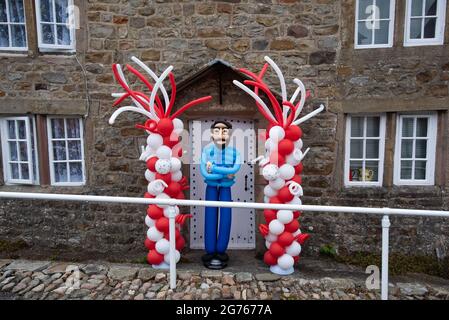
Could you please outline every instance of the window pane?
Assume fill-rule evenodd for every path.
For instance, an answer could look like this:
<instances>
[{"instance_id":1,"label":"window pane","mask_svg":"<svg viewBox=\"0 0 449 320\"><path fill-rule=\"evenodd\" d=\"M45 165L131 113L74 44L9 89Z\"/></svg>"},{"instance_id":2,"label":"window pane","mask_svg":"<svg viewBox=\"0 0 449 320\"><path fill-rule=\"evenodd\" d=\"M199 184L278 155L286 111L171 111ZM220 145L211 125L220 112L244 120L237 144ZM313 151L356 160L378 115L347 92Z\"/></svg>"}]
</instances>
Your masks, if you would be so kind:
<instances>
[{"instance_id":1,"label":"window pane","mask_svg":"<svg viewBox=\"0 0 449 320\"><path fill-rule=\"evenodd\" d=\"M349 181L363 181L362 178L362 171L363 165L362 161L350 161L350 172Z\"/></svg>"},{"instance_id":2,"label":"window pane","mask_svg":"<svg viewBox=\"0 0 449 320\"><path fill-rule=\"evenodd\" d=\"M416 135L418 137L427 137L427 130L428 122L428 118L417 118L417 122Z\"/></svg>"},{"instance_id":3,"label":"window pane","mask_svg":"<svg viewBox=\"0 0 449 320\"><path fill-rule=\"evenodd\" d=\"M363 137L364 125L364 118L362 117L351 117L351 137Z\"/></svg>"},{"instance_id":4,"label":"window pane","mask_svg":"<svg viewBox=\"0 0 449 320\"><path fill-rule=\"evenodd\" d=\"M437 7L437 0L426 0L425 15L428 16L434 16L436 15Z\"/></svg>"},{"instance_id":5,"label":"window pane","mask_svg":"<svg viewBox=\"0 0 449 320\"><path fill-rule=\"evenodd\" d=\"M62 45L70 45L71 41L69 28L66 26L62 26L58 25L57 28L57 44Z\"/></svg>"},{"instance_id":6,"label":"window pane","mask_svg":"<svg viewBox=\"0 0 449 320\"><path fill-rule=\"evenodd\" d=\"M54 166L55 177L55 182L67 182L68 180L67 163L55 163Z\"/></svg>"},{"instance_id":7,"label":"window pane","mask_svg":"<svg viewBox=\"0 0 449 320\"><path fill-rule=\"evenodd\" d=\"M67 133L67 137L70 138L80 138L80 123L79 119L69 118L67 120L66 118Z\"/></svg>"},{"instance_id":8,"label":"window pane","mask_svg":"<svg viewBox=\"0 0 449 320\"><path fill-rule=\"evenodd\" d=\"M363 158L363 140L357 140L351 139L350 146L350 158L354 158L359 159Z\"/></svg>"},{"instance_id":9,"label":"window pane","mask_svg":"<svg viewBox=\"0 0 449 320\"><path fill-rule=\"evenodd\" d=\"M55 0L56 21L56 22L61 23L67 23L68 19L68 1L66 0Z\"/></svg>"},{"instance_id":10,"label":"window pane","mask_svg":"<svg viewBox=\"0 0 449 320\"><path fill-rule=\"evenodd\" d=\"M421 33L422 18L412 18L410 22L410 39L420 39L422 38Z\"/></svg>"},{"instance_id":11,"label":"window pane","mask_svg":"<svg viewBox=\"0 0 449 320\"><path fill-rule=\"evenodd\" d=\"M7 19L6 4L5 0L0 0L0 22L8 22Z\"/></svg>"},{"instance_id":12,"label":"window pane","mask_svg":"<svg viewBox=\"0 0 449 320\"><path fill-rule=\"evenodd\" d=\"M29 167L28 164L21 164L21 169L22 179L30 179Z\"/></svg>"},{"instance_id":13,"label":"window pane","mask_svg":"<svg viewBox=\"0 0 449 320\"><path fill-rule=\"evenodd\" d=\"M73 162L75 163L70 163L70 181L73 182L81 182L83 181L82 166L81 162Z\"/></svg>"},{"instance_id":14,"label":"window pane","mask_svg":"<svg viewBox=\"0 0 449 320\"><path fill-rule=\"evenodd\" d=\"M427 140L422 139L418 139L415 143L415 158L426 158L427 156Z\"/></svg>"},{"instance_id":15,"label":"window pane","mask_svg":"<svg viewBox=\"0 0 449 320\"><path fill-rule=\"evenodd\" d=\"M401 167L400 178L403 179L412 179L412 161L406 160L407 161L402 160L401 163Z\"/></svg>"},{"instance_id":16,"label":"window pane","mask_svg":"<svg viewBox=\"0 0 449 320\"><path fill-rule=\"evenodd\" d=\"M411 0L412 4L411 5L411 15L414 16L422 16L423 2L423 0Z\"/></svg>"},{"instance_id":17,"label":"window pane","mask_svg":"<svg viewBox=\"0 0 449 320\"><path fill-rule=\"evenodd\" d=\"M389 19L390 17L390 0L377 0L376 3L379 9L379 14L380 14L379 18L382 19Z\"/></svg>"},{"instance_id":18,"label":"window pane","mask_svg":"<svg viewBox=\"0 0 449 320\"><path fill-rule=\"evenodd\" d=\"M357 43L360 45L367 45L372 44L372 24L368 22L369 23L362 21L364 22L358 22L358 38Z\"/></svg>"},{"instance_id":19,"label":"window pane","mask_svg":"<svg viewBox=\"0 0 449 320\"><path fill-rule=\"evenodd\" d=\"M8 125L8 138L11 139L15 139L16 137L15 125L15 121L13 120L9 120L7 121Z\"/></svg>"},{"instance_id":20,"label":"window pane","mask_svg":"<svg viewBox=\"0 0 449 320\"><path fill-rule=\"evenodd\" d=\"M41 17L41 21L46 22L54 22L53 11L52 4L51 0L41 0L40 3Z\"/></svg>"},{"instance_id":21,"label":"window pane","mask_svg":"<svg viewBox=\"0 0 449 320\"><path fill-rule=\"evenodd\" d=\"M81 152L81 141L68 141L69 160L80 160L82 159Z\"/></svg>"},{"instance_id":22,"label":"window pane","mask_svg":"<svg viewBox=\"0 0 449 320\"><path fill-rule=\"evenodd\" d=\"M11 178L14 179L20 179L19 171L19 167L17 163L10 163L11 169Z\"/></svg>"},{"instance_id":23,"label":"window pane","mask_svg":"<svg viewBox=\"0 0 449 320\"><path fill-rule=\"evenodd\" d=\"M19 139L26 139L26 122L23 120L18 120L17 122Z\"/></svg>"},{"instance_id":24,"label":"window pane","mask_svg":"<svg viewBox=\"0 0 449 320\"><path fill-rule=\"evenodd\" d=\"M51 119L52 137L53 138L65 138L64 129L64 119L62 118L58 118L54 119Z\"/></svg>"},{"instance_id":25,"label":"window pane","mask_svg":"<svg viewBox=\"0 0 449 320\"><path fill-rule=\"evenodd\" d=\"M10 160L11 161L18 161L17 146L17 142L11 141L9 142Z\"/></svg>"},{"instance_id":26,"label":"window pane","mask_svg":"<svg viewBox=\"0 0 449 320\"><path fill-rule=\"evenodd\" d=\"M370 181L374 182L379 181L378 171L379 163L378 161L367 161L365 167L365 181Z\"/></svg>"},{"instance_id":27,"label":"window pane","mask_svg":"<svg viewBox=\"0 0 449 320\"><path fill-rule=\"evenodd\" d=\"M66 160L66 156L65 141L54 141L53 144L53 156L54 160Z\"/></svg>"},{"instance_id":28,"label":"window pane","mask_svg":"<svg viewBox=\"0 0 449 320\"><path fill-rule=\"evenodd\" d=\"M380 117L367 117L367 129L366 136L369 137L379 137L380 135Z\"/></svg>"},{"instance_id":29,"label":"window pane","mask_svg":"<svg viewBox=\"0 0 449 320\"><path fill-rule=\"evenodd\" d=\"M404 139L406 140L402 140L401 147L401 158L412 158L413 156L413 140L409 139Z\"/></svg>"},{"instance_id":30,"label":"window pane","mask_svg":"<svg viewBox=\"0 0 449 320\"><path fill-rule=\"evenodd\" d=\"M373 6L373 0L359 0L359 6L358 19L368 19L373 13L372 14L373 9L372 4Z\"/></svg>"},{"instance_id":31,"label":"window pane","mask_svg":"<svg viewBox=\"0 0 449 320\"><path fill-rule=\"evenodd\" d=\"M425 19L424 32L424 38L435 38L436 24L436 18L427 18Z\"/></svg>"},{"instance_id":32,"label":"window pane","mask_svg":"<svg viewBox=\"0 0 449 320\"><path fill-rule=\"evenodd\" d=\"M0 25L0 47L9 47L9 35L8 26L6 25Z\"/></svg>"},{"instance_id":33,"label":"window pane","mask_svg":"<svg viewBox=\"0 0 449 320\"><path fill-rule=\"evenodd\" d=\"M402 137L413 137L414 127L414 119L412 118L403 118L402 123Z\"/></svg>"},{"instance_id":34,"label":"window pane","mask_svg":"<svg viewBox=\"0 0 449 320\"><path fill-rule=\"evenodd\" d=\"M10 18L10 22L24 22L24 13L23 0L10 0L9 3Z\"/></svg>"},{"instance_id":35,"label":"window pane","mask_svg":"<svg viewBox=\"0 0 449 320\"><path fill-rule=\"evenodd\" d=\"M376 29L375 30L375 44L388 44L389 36L389 22L388 20L386 21L378 21L377 24L378 28Z\"/></svg>"},{"instance_id":36,"label":"window pane","mask_svg":"<svg viewBox=\"0 0 449 320\"><path fill-rule=\"evenodd\" d=\"M27 142L19 142L19 149L20 161L28 161L28 155Z\"/></svg>"},{"instance_id":37,"label":"window pane","mask_svg":"<svg viewBox=\"0 0 449 320\"><path fill-rule=\"evenodd\" d=\"M421 160L419 161L415 161L415 179L424 180L426 179L426 161L421 161Z\"/></svg>"},{"instance_id":38,"label":"window pane","mask_svg":"<svg viewBox=\"0 0 449 320\"><path fill-rule=\"evenodd\" d=\"M379 158L379 140L375 139L367 139L366 142L366 158L374 159Z\"/></svg>"},{"instance_id":39,"label":"window pane","mask_svg":"<svg viewBox=\"0 0 449 320\"><path fill-rule=\"evenodd\" d=\"M26 47L26 36L25 25L11 25L11 35L12 47Z\"/></svg>"},{"instance_id":40,"label":"window pane","mask_svg":"<svg viewBox=\"0 0 449 320\"><path fill-rule=\"evenodd\" d=\"M42 39L43 43L48 44L54 44L55 42L55 36L54 25L46 24L42 24Z\"/></svg>"}]
</instances>

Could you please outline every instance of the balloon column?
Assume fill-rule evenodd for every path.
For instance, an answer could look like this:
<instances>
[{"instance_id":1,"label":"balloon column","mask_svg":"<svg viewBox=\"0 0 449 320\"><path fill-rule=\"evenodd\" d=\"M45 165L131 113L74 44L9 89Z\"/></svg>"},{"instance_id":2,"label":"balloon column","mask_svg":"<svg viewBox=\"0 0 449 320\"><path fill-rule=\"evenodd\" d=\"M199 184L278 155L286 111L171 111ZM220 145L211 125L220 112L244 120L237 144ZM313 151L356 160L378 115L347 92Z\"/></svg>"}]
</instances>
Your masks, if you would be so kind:
<instances>
[{"instance_id":1,"label":"balloon column","mask_svg":"<svg viewBox=\"0 0 449 320\"><path fill-rule=\"evenodd\" d=\"M112 68L115 78L125 91L124 93L113 93L112 96L117 97L114 106L118 105L127 98L131 99L134 105L120 107L111 116L109 123L113 124L118 116L125 111L130 111L140 113L148 118L144 124L137 124L136 127L142 129L148 134L146 147L142 149L141 160L146 162L147 169L144 176L148 182L147 191L144 196L148 198L171 199L184 199L183 190L188 188L187 182L181 171L182 150L179 143L179 137L183 130L183 122L177 117L189 108L212 99L210 95L190 102L180 108L172 114L172 109L175 103L176 91L176 85L174 77L171 71L174 67L170 66L159 77L147 66L136 57L132 57L133 61L145 71L155 81L154 88L148 79L130 65L126 65L127 70L133 74L146 86L150 93L149 97L142 92L131 90L120 65L114 64ZM145 240L145 245L148 250L147 261L155 268L168 268L170 259L169 250L169 216L174 213L176 217L176 246L175 259L177 263L180 258L180 252L186 243L180 232L181 227L190 215L179 213L179 206L156 205L152 204L148 206L145 222L148 227L147 236ZM168 76L172 91L170 98L162 82ZM158 94L159 89L164 99L164 105Z\"/></svg>"},{"instance_id":2,"label":"balloon column","mask_svg":"<svg viewBox=\"0 0 449 320\"><path fill-rule=\"evenodd\" d=\"M297 88L290 100L287 100L286 85L282 72L276 64L266 55L266 62L259 74L255 74L245 69L239 70L250 78L242 83L236 80L232 82L252 97L256 102L256 106L270 124L268 128L265 146L266 151L265 155L254 160L262 167L262 173L268 183L264 189L264 199L265 203L302 205L300 198L303 194L301 174L303 170L302 161L309 149L303 153L302 131L299 125L325 109L323 105L311 113L298 119L308 95L302 82L298 79L294 79ZM301 213L297 211L285 210L264 210L266 224L259 225L259 230L265 238L266 250L263 260L269 265L272 272L278 274L289 274L294 271L293 264L298 261L302 245L310 235L301 232L298 220ZM262 79L269 66L273 68L280 82L282 99L282 107ZM271 105L271 110L259 96L260 90L264 93ZM299 94L300 94L299 102L294 104ZM248 86L255 87L253 92Z\"/></svg>"}]
</instances>

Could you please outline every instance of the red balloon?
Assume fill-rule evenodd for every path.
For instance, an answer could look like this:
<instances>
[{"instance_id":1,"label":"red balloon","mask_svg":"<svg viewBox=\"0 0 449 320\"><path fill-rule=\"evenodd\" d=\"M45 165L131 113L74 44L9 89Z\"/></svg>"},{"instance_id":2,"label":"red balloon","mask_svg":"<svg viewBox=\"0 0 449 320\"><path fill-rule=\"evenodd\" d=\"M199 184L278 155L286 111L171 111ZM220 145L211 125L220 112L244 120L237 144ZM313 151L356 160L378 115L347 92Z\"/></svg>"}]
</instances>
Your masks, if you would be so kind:
<instances>
[{"instance_id":1,"label":"red balloon","mask_svg":"<svg viewBox=\"0 0 449 320\"><path fill-rule=\"evenodd\" d=\"M182 190L182 189L181 185L177 182L172 181L169 185L168 183L168 187L164 189L164 192L170 196L170 197L175 198Z\"/></svg>"},{"instance_id":2,"label":"red balloon","mask_svg":"<svg viewBox=\"0 0 449 320\"><path fill-rule=\"evenodd\" d=\"M294 148L294 145L292 141L288 139L284 139L280 141L278 147L278 151L280 154L285 156L291 154Z\"/></svg>"},{"instance_id":3,"label":"red balloon","mask_svg":"<svg viewBox=\"0 0 449 320\"><path fill-rule=\"evenodd\" d=\"M171 148L172 148L177 144L179 143L179 136L173 132L171 132L173 133L169 135L171 136L167 136L163 138L163 144Z\"/></svg>"},{"instance_id":4,"label":"red balloon","mask_svg":"<svg viewBox=\"0 0 449 320\"><path fill-rule=\"evenodd\" d=\"M299 254L298 256L294 256L293 259L294 259L294 263L297 263L298 262L300 257L299 258Z\"/></svg>"},{"instance_id":5,"label":"red balloon","mask_svg":"<svg viewBox=\"0 0 449 320\"><path fill-rule=\"evenodd\" d=\"M155 250L150 250L147 256L147 260L149 264L157 265L163 262L164 258L164 256L160 254Z\"/></svg>"},{"instance_id":6,"label":"red balloon","mask_svg":"<svg viewBox=\"0 0 449 320\"><path fill-rule=\"evenodd\" d=\"M151 156L151 158L147 160L146 165L147 163L147 168L151 171L156 172L155 165L157 161L158 159L159 161L158 157L153 156L152 158Z\"/></svg>"},{"instance_id":7,"label":"red balloon","mask_svg":"<svg viewBox=\"0 0 449 320\"><path fill-rule=\"evenodd\" d=\"M153 250L155 247L155 242L150 240L151 239L146 238L144 242L145 247L149 250Z\"/></svg>"},{"instance_id":8,"label":"red balloon","mask_svg":"<svg viewBox=\"0 0 449 320\"><path fill-rule=\"evenodd\" d=\"M285 157L280 154L277 152L271 152L269 160L271 164L273 164L277 165L279 167L285 164Z\"/></svg>"},{"instance_id":9,"label":"red balloon","mask_svg":"<svg viewBox=\"0 0 449 320\"><path fill-rule=\"evenodd\" d=\"M300 217L301 213L300 211L294 211L293 214L294 219L298 219Z\"/></svg>"},{"instance_id":10,"label":"red balloon","mask_svg":"<svg viewBox=\"0 0 449 320\"><path fill-rule=\"evenodd\" d=\"M147 209L147 213L150 218L154 220L156 220L162 217L163 217L163 209L157 206L158 205L150 204Z\"/></svg>"},{"instance_id":11,"label":"red balloon","mask_svg":"<svg viewBox=\"0 0 449 320\"><path fill-rule=\"evenodd\" d=\"M158 132L163 136L169 136L173 130L174 128L173 122L171 119L167 118L161 118L157 125Z\"/></svg>"},{"instance_id":12,"label":"red balloon","mask_svg":"<svg viewBox=\"0 0 449 320\"><path fill-rule=\"evenodd\" d=\"M276 219L277 210L265 209L264 212L265 219L268 224L273 220Z\"/></svg>"},{"instance_id":13,"label":"red balloon","mask_svg":"<svg viewBox=\"0 0 449 320\"><path fill-rule=\"evenodd\" d=\"M177 238L176 239L176 250L180 251L184 248L185 244L185 239L181 236Z\"/></svg>"},{"instance_id":14,"label":"red balloon","mask_svg":"<svg viewBox=\"0 0 449 320\"><path fill-rule=\"evenodd\" d=\"M290 232L292 233L296 232L299 228L300 226L298 220L294 219L289 223L287 225L286 223L284 231Z\"/></svg>"},{"instance_id":15,"label":"red balloon","mask_svg":"<svg viewBox=\"0 0 449 320\"><path fill-rule=\"evenodd\" d=\"M167 185L171 183L171 173L164 174L156 173L155 176L156 179L160 179L164 181L164 182L168 184Z\"/></svg>"},{"instance_id":16,"label":"red balloon","mask_svg":"<svg viewBox=\"0 0 449 320\"><path fill-rule=\"evenodd\" d=\"M269 251L270 252L272 256L276 257L280 257L281 256L285 253L285 249L277 242L273 242L270 246Z\"/></svg>"},{"instance_id":17,"label":"red balloon","mask_svg":"<svg viewBox=\"0 0 449 320\"><path fill-rule=\"evenodd\" d=\"M291 193L288 186L284 186L278 191L278 195L277 196L282 203L286 203L292 201L294 197L293 193L292 195Z\"/></svg>"},{"instance_id":18,"label":"red balloon","mask_svg":"<svg viewBox=\"0 0 449 320\"><path fill-rule=\"evenodd\" d=\"M296 166L294 167L295 169L295 174L301 174L303 170L303 166L302 162L300 163Z\"/></svg>"},{"instance_id":19,"label":"red balloon","mask_svg":"<svg viewBox=\"0 0 449 320\"><path fill-rule=\"evenodd\" d=\"M185 198L185 196L183 192L182 191L179 193L178 194L175 198L177 199L184 200Z\"/></svg>"},{"instance_id":20,"label":"red balloon","mask_svg":"<svg viewBox=\"0 0 449 320\"><path fill-rule=\"evenodd\" d=\"M279 235L277 241L281 246L286 247L290 245L294 240L294 238L291 232L284 231L284 232Z\"/></svg>"},{"instance_id":21,"label":"red balloon","mask_svg":"<svg viewBox=\"0 0 449 320\"><path fill-rule=\"evenodd\" d=\"M296 175L290 180L296 182L301 185L302 183L302 177L300 175Z\"/></svg>"},{"instance_id":22,"label":"red balloon","mask_svg":"<svg viewBox=\"0 0 449 320\"><path fill-rule=\"evenodd\" d=\"M156 198L154 196L147 192L145 192L144 197L145 198Z\"/></svg>"},{"instance_id":23,"label":"red balloon","mask_svg":"<svg viewBox=\"0 0 449 320\"><path fill-rule=\"evenodd\" d=\"M178 228L176 228L175 231L175 241L181 236L182 236ZM164 233L164 238L168 240L170 240L169 232L165 232L167 233Z\"/></svg>"},{"instance_id":24,"label":"red balloon","mask_svg":"<svg viewBox=\"0 0 449 320\"><path fill-rule=\"evenodd\" d=\"M264 255L264 262L268 265L276 265L277 263L277 258L273 256L270 252L271 251L266 251Z\"/></svg>"},{"instance_id":25,"label":"red balloon","mask_svg":"<svg viewBox=\"0 0 449 320\"><path fill-rule=\"evenodd\" d=\"M301 128L295 125L290 125L285 131L285 138L289 139L290 140L295 141L301 138L302 136L302 132Z\"/></svg>"},{"instance_id":26,"label":"red balloon","mask_svg":"<svg viewBox=\"0 0 449 320\"><path fill-rule=\"evenodd\" d=\"M164 232L164 233L169 231L169 219L165 217L162 217L158 219L155 224L156 227L159 231Z\"/></svg>"},{"instance_id":27,"label":"red balloon","mask_svg":"<svg viewBox=\"0 0 449 320\"><path fill-rule=\"evenodd\" d=\"M276 196L271 198L270 197L269 203L277 204L281 204L282 203L278 197Z\"/></svg>"}]
</instances>

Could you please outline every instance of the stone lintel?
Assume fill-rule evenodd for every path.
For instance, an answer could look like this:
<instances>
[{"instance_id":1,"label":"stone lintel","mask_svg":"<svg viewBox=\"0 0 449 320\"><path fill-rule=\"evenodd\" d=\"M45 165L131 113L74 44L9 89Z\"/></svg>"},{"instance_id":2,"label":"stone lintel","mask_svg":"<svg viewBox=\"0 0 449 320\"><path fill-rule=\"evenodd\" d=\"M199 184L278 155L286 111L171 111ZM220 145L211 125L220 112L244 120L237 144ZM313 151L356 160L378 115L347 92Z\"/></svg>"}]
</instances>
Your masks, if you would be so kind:
<instances>
[{"instance_id":1,"label":"stone lintel","mask_svg":"<svg viewBox=\"0 0 449 320\"><path fill-rule=\"evenodd\" d=\"M35 114L67 115L83 115L87 113L87 104L85 100L77 99L79 100L54 100L48 99L44 100L24 99L0 99L0 114L26 114L30 113Z\"/></svg>"}]
</instances>

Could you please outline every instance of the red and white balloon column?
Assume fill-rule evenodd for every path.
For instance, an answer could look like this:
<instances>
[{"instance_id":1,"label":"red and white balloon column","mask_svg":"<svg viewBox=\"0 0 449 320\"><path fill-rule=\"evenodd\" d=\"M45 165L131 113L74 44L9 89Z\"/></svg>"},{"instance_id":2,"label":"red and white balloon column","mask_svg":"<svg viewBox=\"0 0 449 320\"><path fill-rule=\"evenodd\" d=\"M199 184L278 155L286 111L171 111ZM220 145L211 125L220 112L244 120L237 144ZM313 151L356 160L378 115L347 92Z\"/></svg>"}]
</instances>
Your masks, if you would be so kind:
<instances>
[{"instance_id":1,"label":"red and white balloon column","mask_svg":"<svg viewBox=\"0 0 449 320\"><path fill-rule=\"evenodd\" d=\"M266 63L258 75L244 69L239 69L252 80L246 80L242 83L234 79L234 84L243 90L254 99L259 110L270 123L267 133L265 146L266 154L256 159L262 168L262 174L268 183L264 189L264 199L265 203L302 205L300 197L303 195L301 174L303 170L302 161L309 149L303 153L302 131L299 125L325 109L323 105L309 114L298 119L308 95L302 82L297 79L293 80L297 88L290 100L287 100L286 85L282 72L276 64L270 58L265 56ZM294 263L298 261L303 244L309 235L301 232L298 220L301 213L297 211L285 210L264 210L266 224L261 224L258 228L265 238L266 250L263 260L270 266L270 270L274 273L283 275L290 274L294 271ZM280 82L282 99L282 107L269 88L262 79L269 66L274 70ZM270 103L271 109L266 104L258 95L261 90ZM298 103L294 104L299 94L300 95ZM255 87L252 91L249 86Z\"/></svg>"},{"instance_id":2,"label":"red and white balloon column","mask_svg":"<svg viewBox=\"0 0 449 320\"><path fill-rule=\"evenodd\" d=\"M147 169L144 176L148 182L147 192L143 195L147 198L170 199L184 199L183 190L188 188L187 180L183 175L181 170L182 164L181 160L182 152L179 142L179 138L184 129L182 121L177 117L190 108L198 104L211 100L211 95L190 102L171 114L176 99L176 85L174 77L171 71L174 67L170 66L159 77L147 66L136 57L132 57L133 61L147 73L154 82L154 87L148 79L130 65L126 65L127 70L136 76L149 90L149 97L142 92L131 90L120 65L114 64L112 68L115 78L125 91L124 93L113 93L112 95L118 98L114 103L115 107L129 97L134 105L120 107L111 116L109 123L113 124L118 116L125 111L136 112L148 117L144 124L137 124L136 127L142 129L148 134L146 147L142 148L141 160L146 162ZM170 258L169 227L169 216L175 216L176 226L175 232L176 242L175 261L178 262L180 258L180 253L185 244L185 240L181 234L180 229L190 215L180 214L178 206L158 205L150 204L147 209L145 220L148 229L145 241L145 245L148 250L147 261L155 268L169 268ZM168 75L172 91L170 98L163 84ZM159 90L162 94L163 103L159 94Z\"/></svg>"}]
</instances>

